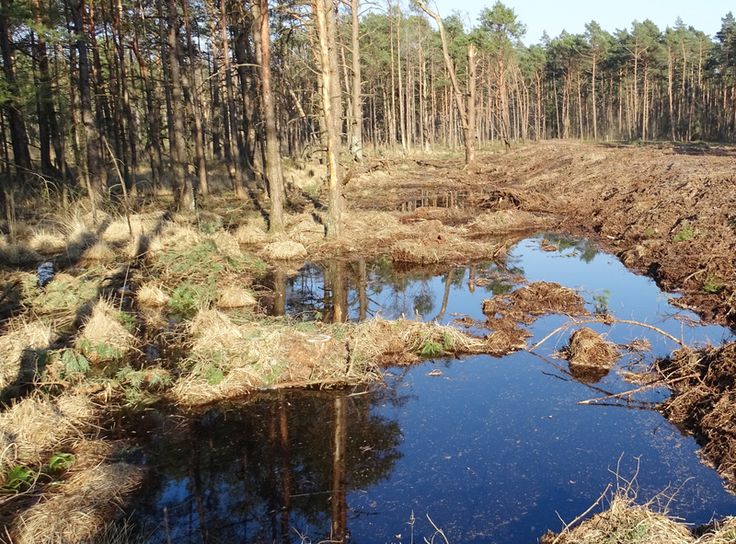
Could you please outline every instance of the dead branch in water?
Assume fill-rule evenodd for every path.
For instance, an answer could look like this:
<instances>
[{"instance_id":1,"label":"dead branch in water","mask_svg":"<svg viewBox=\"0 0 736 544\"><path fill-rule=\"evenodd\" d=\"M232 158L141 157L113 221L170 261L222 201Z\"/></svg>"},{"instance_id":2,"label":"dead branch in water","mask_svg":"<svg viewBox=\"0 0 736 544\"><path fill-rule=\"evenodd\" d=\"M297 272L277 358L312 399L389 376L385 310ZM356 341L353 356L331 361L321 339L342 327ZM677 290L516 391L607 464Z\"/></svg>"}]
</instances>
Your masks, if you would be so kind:
<instances>
[{"instance_id":1,"label":"dead branch in water","mask_svg":"<svg viewBox=\"0 0 736 544\"><path fill-rule=\"evenodd\" d=\"M675 342L684 348L686 346L683 341L679 340L673 336L658 328L648 324L630 320L625 320L613 318L608 314L604 317L584 320L574 320L557 328L531 347L526 350L530 352L537 348L551 337L565 329L573 326L591 323L599 323L610 324L614 323L629 324L639 326L650 329Z\"/></svg>"}]
</instances>

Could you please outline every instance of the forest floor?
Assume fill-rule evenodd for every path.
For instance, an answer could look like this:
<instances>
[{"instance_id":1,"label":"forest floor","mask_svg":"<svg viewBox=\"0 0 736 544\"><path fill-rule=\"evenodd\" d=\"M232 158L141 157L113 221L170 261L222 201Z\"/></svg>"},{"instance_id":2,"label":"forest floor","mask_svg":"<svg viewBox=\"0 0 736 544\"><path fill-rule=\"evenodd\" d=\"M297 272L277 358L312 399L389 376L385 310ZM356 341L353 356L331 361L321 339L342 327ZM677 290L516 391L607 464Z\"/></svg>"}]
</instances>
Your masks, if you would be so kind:
<instances>
[{"instance_id":1,"label":"forest floor","mask_svg":"<svg viewBox=\"0 0 736 544\"><path fill-rule=\"evenodd\" d=\"M372 157L347 174L345 215L340 238L324 238L325 213L318 165L310 164L288 170L290 206L284 233L268 234L263 216L268 202L236 199L231 195L206 197L197 215L170 212L171 197L136 196L129 219L120 208L93 216L81 208L43 212L34 200L17 204L18 224L4 226L0 246L0 386L7 408L0 414L1 522L14 543L39 541L54 536L78 543L95 537L143 480L144 468L124 462L125 445L104 439L113 412L123 405L141 409L163 399L185 406L196 406L266 388L307 385L336 386L379 380L386 365L468 353L505 354L525 347L524 340L498 325L485 337L472 337L456 328L414 321L343 323L302 322L279 314L279 282L309 261L367 259L384 255L407 269L495 259L530 232L548 231L590 238L634 271L651 276L664 290L682 293L676 304L696 311L704 321L733 326L736 321L736 147L687 144L616 145L553 141L519 145L506 154L484 154L469 168L457 159L428 156L393 158ZM659 373L670 381L674 397L662 412L702 440L714 466L728 483L736 482L736 442L731 437L736 351L728 345L699 352L686 348L657 364ZM714 533L732 525L716 525L707 533L710 543L722 538ZM568 533L548 541L585 541ZM687 533L692 543L704 534Z\"/></svg>"}]
</instances>

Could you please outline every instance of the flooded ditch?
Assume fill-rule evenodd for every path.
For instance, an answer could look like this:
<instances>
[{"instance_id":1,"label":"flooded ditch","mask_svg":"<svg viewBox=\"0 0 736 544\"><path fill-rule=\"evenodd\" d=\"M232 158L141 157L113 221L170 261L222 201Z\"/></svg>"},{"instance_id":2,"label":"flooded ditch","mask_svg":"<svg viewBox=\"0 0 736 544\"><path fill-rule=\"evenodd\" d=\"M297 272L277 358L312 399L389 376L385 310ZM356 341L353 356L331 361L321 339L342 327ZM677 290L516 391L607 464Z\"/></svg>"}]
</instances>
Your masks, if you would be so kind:
<instances>
[{"instance_id":1,"label":"flooded ditch","mask_svg":"<svg viewBox=\"0 0 736 544\"><path fill-rule=\"evenodd\" d=\"M608 374L577 379L565 361L554 357L576 327L561 330L532 352L522 351L500 358L483 355L454 360L438 359L407 368L390 369L384 385L329 391L272 391L202 409L191 414L148 412L139 420L122 422L124 428L135 427L141 449L132 454L153 469L145 494L134 501L133 517L151 533L150 542L317 542L331 539L370 543L423 541L441 527L450 542L535 542L547 529L558 530L590 507L610 483L635 477L640 502L658 496L673 514L695 525L736 513L736 497L726 492L717 474L699 461L695 439L684 436L654 409L670 393L664 388L647 388L623 399L614 395L639 388L624 380L625 372L636 372L680 346L653 330L631 324L586 324L620 346L647 339L652 351L627 353ZM590 242L550 236L526 239L513 248L504 261L405 272L386 259L324 265L308 264L297 276L274 275L273 312L315 321L412 318L460 326L484 335L482 301L529 283L545 281L580 290L590 311L609 312L617 319L648 323L690 345L734 339L726 328L699 325L694 314L675 309L650 279L630 274L615 258L598 252ZM565 315L549 315L528 326L530 347L572 319Z\"/></svg>"}]
</instances>

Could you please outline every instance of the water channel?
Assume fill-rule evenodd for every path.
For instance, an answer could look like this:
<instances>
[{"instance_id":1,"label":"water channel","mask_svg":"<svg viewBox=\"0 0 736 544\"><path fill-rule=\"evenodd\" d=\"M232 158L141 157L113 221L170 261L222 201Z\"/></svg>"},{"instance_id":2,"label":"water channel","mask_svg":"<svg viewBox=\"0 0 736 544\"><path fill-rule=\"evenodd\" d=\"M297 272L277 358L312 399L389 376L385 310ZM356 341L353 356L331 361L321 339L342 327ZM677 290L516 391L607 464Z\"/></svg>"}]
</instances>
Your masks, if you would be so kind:
<instances>
[{"instance_id":1,"label":"water channel","mask_svg":"<svg viewBox=\"0 0 736 544\"><path fill-rule=\"evenodd\" d=\"M652 408L669 393L657 388L635 394L636 403L611 400L590 406L576 402L636 388L622 379L622 370L643 368L654 356L664 356L679 346L650 330L632 325L592 326L619 345L648 338L652 352L626 355L613 370L594 384L577 381L566 371L566 362L551 358L566 342L571 329L553 337L533 353L523 351L501 358L477 356L456 360L435 360L407 369L390 369L385 385L339 391L267 392L191 415L155 413L146 417L139 432L155 429L143 444L143 459L156 473L132 515L152 532L150 542L321 542L344 534L348 541L371 544L421 542L441 527L450 543L481 542L511 543L534 542L548 529L558 530L592 505L608 485L636 477L635 487L640 503L659 496L673 514L695 525L736 513L736 498L725 491L716 473L699 462L695 440L684 436ZM527 282L554 281L581 291L592 308L604 306L618 318L646 322L692 344L733 339L728 329L698 325L695 315L676 309L650 279L629 273L615 258L599 252L589 242L548 236L526 239L514 247L504 262L477 264L425 273L401 273L387 260L346 265L345 297L348 319L409 317L451 323L466 316L482 321L481 301ZM309 319L325 317L324 292L326 270L310 264L297 276L286 279L285 311ZM530 346L570 319L563 316L547 316L531 326Z\"/></svg>"}]
</instances>

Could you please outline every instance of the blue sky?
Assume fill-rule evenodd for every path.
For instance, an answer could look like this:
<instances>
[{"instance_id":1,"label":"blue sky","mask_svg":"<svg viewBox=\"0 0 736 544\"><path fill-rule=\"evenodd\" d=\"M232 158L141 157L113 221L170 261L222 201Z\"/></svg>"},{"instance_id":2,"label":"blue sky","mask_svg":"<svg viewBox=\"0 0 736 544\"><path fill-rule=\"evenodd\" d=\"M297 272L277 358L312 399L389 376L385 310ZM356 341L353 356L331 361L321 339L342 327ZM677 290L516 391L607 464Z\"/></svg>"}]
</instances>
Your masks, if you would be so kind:
<instances>
[{"instance_id":1,"label":"blue sky","mask_svg":"<svg viewBox=\"0 0 736 544\"><path fill-rule=\"evenodd\" d=\"M573 34L585 32L585 24L594 19L604 29L611 32L621 28L630 28L633 20L642 21L650 18L662 31L668 26L673 26L678 16L682 18L685 24L696 28L713 37L721 26L721 19L731 10L736 16L736 2L729 0L575 0L542 1L538 0L503 0L504 4L514 9L518 17L527 27L527 34L523 40L526 45L538 43L545 29L551 37L559 36L563 29ZM429 0L428 5L437 9L443 18L455 12L459 12L467 26L475 26L479 12L485 7L491 7L496 0Z\"/></svg>"}]
</instances>

